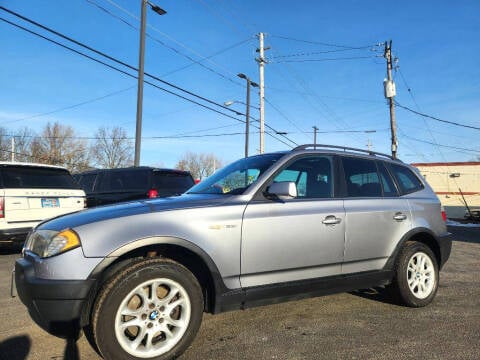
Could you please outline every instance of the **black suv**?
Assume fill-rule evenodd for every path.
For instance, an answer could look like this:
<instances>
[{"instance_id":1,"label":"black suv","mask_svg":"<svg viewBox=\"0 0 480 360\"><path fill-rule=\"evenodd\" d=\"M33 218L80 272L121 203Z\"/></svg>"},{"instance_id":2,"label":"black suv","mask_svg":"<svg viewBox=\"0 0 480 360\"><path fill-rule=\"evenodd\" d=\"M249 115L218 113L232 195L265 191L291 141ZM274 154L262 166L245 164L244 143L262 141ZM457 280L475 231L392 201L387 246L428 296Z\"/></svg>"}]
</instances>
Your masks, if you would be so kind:
<instances>
[{"instance_id":1,"label":"black suv","mask_svg":"<svg viewBox=\"0 0 480 360\"><path fill-rule=\"evenodd\" d=\"M190 173L186 171L167 169L161 169L150 167L132 167L128 168L104 169L92 170L78 174L74 177L85 191L87 196L87 207L92 207L107 204L133 200L146 198L167 197L181 194L194 185L194 181Z\"/></svg>"}]
</instances>

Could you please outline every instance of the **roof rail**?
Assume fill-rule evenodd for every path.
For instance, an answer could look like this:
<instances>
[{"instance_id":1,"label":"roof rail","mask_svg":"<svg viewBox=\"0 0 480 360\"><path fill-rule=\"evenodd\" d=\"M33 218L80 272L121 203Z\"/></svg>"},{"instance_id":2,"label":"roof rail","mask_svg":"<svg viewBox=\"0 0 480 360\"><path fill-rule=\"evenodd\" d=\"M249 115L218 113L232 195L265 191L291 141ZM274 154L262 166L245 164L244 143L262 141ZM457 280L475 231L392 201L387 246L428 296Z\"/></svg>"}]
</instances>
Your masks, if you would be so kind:
<instances>
[{"instance_id":1,"label":"roof rail","mask_svg":"<svg viewBox=\"0 0 480 360\"><path fill-rule=\"evenodd\" d=\"M399 161L399 160L390 155L369 150L360 149L356 148L341 146L334 145L318 144L306 144L298 146L291 150L293 151L306 150L312 147L315 151L318 148L335 149L339 149L345 151L352 151L364 153L375 156L381 156L386 157L390 159Z\"/></svg>"}]
</instances>

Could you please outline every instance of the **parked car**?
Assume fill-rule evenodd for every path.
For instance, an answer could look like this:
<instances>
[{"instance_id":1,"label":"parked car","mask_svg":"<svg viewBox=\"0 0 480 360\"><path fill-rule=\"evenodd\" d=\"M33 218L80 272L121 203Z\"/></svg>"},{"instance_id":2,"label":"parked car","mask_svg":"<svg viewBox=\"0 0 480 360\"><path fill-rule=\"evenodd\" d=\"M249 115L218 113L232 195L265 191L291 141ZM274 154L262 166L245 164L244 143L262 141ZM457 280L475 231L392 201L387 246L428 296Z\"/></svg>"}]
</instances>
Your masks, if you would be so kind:
<instances>
[{"instance_id":1,"label":"parked car","mask_svg":"<svg viewBox=\"0 0 480 360\"><path fill-rule=\"evenodd\" d=\"M195 184L193 179L190 173L186 171L167 169L161 169L150 167L128 167L130 168L103 169L88 171L75 176L77 181L85 191L87 196L87 206L89 207L133 200L151 198L172 196L181 194L190 188Z\"/></svg>"},{"instance_id":2,"label":"parked car","mask_svg":"<svg viewBox=\"0 0 480 360\"><path fill-rule=\"evenodd\" d=\"M49 218L83 209L85 205L85 194L75 182L67 169L61 167L27 163L0 162L0 245L14 246L23 243L28 232L41 221Z\"/></svg>"},{"instance_id":3,"label":"parked car","mask_svg":"<svg viewBox=\"0 0 480 360\"><path fill-rule=\"evenodd\" d=\"M215 313L307 297L385 285L399 302L412 307L422 307L432 302L439 284L439 271L448 259L451 251L451 235L447 232L445 214L435 193L412 167L385 155L354 149L303 145L291 151L258 155L242 159L224 168L195 186L182 196L120 204L87 210L77 214L63 216L39 225L27 240L22 257L15 262L15 281L19 296L38 325L52 334L59 336L76 336L82 328L105 359L174 359L193 342L204 312Z\"/></svg>"}]
</instances>

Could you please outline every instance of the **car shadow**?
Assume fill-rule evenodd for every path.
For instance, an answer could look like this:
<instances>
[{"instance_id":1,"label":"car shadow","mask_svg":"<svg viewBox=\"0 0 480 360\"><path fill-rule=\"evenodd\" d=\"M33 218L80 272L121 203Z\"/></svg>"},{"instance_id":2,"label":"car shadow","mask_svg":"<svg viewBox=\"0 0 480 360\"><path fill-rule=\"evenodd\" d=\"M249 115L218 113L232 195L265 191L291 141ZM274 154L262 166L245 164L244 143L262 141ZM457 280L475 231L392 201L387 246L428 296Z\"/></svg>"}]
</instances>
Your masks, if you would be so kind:
<instances>
[{"instance_id":1,"label":"car shadow","mask_svg":"<svg viewBox=\"0 0 480 360\"><path fill-rule=\"evenodd\" d=\"M379 302L391 305L399 305L398 303L387 290L385 287L375 287L373 288L356 290L349 293L352 295L357 296L362 298Z\"/></svg>"},{"instance_id":2,"label":"car shadow","mask_svg":"<svg viewBox=\"0 0 480 360\"><path fill-rule=\"evenodd\" d=\"M20 254L22 249L22 246L10 246L8 247L0 247L0 255L7 255Z\"/></svg>"},{"instance_id":3,"label":"car shadow","mask_svg":"<svg viewBox=\"0 0 480 360\"><path fill-rule=\"evenodd\" d=\"M66 340L66 345L65 347L63 360L80 360L80 357L78 348L77 343L77 339L75 338L70 338Z\"/></svg>"},{"instance_id":4,"label":"car shadow","mask_svg":"<svg viewBox=\"0 0 480 360\"><path fill-rule=\"evenodd\" d=\"M0 359L17 360L26 360L29 354L31 347L31 341L28 335L21 335L10 338L4 340L0 342Z\"/></svg>"}]
</instances>

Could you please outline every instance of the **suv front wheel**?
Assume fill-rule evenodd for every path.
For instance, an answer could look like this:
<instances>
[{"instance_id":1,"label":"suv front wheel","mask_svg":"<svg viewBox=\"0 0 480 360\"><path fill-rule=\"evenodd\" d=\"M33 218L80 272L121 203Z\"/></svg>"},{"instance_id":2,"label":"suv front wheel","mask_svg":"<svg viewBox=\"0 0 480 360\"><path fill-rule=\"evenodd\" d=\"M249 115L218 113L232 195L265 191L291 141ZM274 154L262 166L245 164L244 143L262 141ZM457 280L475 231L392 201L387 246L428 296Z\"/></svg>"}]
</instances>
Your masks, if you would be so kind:
<instances>
[{"instance_id":1,"label":"suv front wheel","mask_svg":"<svg viewBox=\"0 0 480 360\"><path fill-rule=\"evenodd\" d=\"M437 260L431 249L426 245L422 243L414 241L410 241L405 244L400 253L395 271L395 276L390 288L395 298L399 300L406 305L412 307L422 307L427 305L434 299L438 286L439 276Z\"/></svg>"},{"instance_id":2,"label":"suv front wheel","mask_svg":"<svg viewBox=\"0 0 480 360\"><path fill-rule=\"evenodd\" d=\"M137 262L118 273L116 277L105 284L95 304L93 314L93 334L99 350L105 359L158 359L173 359L182 353L192 342L201 323L203 312L203 298L202 291L198 282L191 272L180 264L168 259L157 258Z\"/></svg>"}]
</instances>

